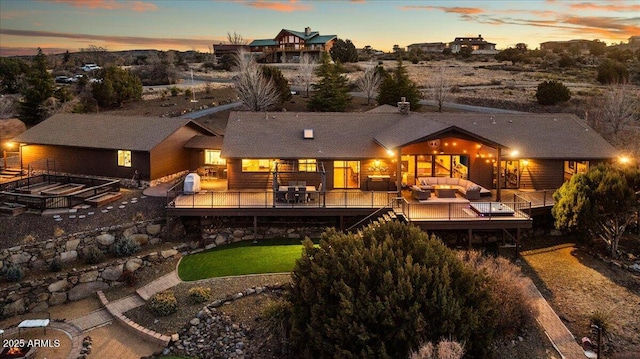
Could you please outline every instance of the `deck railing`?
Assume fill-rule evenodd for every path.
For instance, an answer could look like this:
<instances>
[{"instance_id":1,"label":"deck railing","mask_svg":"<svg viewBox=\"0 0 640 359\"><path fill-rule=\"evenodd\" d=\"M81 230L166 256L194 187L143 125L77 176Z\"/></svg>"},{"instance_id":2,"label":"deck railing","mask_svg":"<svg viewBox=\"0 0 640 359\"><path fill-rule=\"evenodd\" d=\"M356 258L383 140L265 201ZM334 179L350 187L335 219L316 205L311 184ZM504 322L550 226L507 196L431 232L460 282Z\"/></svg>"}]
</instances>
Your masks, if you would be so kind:
<instances>
[{"instance_id":1,"label":"deck railing","mask_svg":"<svg viewBox=\"0 0 640 359\"><path fill-rule=\"evenodd\" d=\"M413 221L418 220L462 220L466 219L481 220L502 220L515 218L518 219L527 219L531 217L531 202L521 201L523 202L494 202L500 206L513 210L513 214L506 215L495 213L481 214L473 210L469 203L444 202L434 203L412 203L403 198L399 207L396 211L403 214L406 218ZM490 202L481 202L484 203L492 203Z\"/></svg>"},{"instance_id":2,"label":"deck railing","mask_svg":"<svg viewBox=\"0 0 640 359\"><path fill-rule=\"evenodd\" d=\"M553 206L555 203L553 196L554 190L537 190L539 191L524 192L514 193L513 198L513 202L526 202L531 203L532 208L537 208Z\"/></svg>"},{"instance_id":3,"label":"deck railing","mask_svg":"<svg viewBox=\"0 0 640 359\"><path fill-rule=\"evenodd\" d=\"M192 193L186 193L179 191L167 191L167 207L176 208L267 208L271 207L278 208L379 208L385 206L396 196L395 192L365 191L339 191L334 190L325 192L307 192L304 199L297 201L286 201L286 192L275 191L219 191Z\"/></svg>"}]
</instances>

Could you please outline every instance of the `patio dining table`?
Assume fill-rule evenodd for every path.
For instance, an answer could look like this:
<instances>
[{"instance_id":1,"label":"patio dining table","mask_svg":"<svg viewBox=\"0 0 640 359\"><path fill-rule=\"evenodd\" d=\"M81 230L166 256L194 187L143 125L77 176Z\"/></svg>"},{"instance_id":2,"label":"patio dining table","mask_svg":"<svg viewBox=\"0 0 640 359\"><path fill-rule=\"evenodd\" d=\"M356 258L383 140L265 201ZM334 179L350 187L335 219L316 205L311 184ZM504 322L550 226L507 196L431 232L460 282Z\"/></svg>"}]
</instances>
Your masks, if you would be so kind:
<instances>
[{"instance_id":1,"label":"patio dining table","mask_svg":"<svg viewBox=\"0 0 640 359\"><path fill-rule=\"evenodd\" d=\"M316 192L316 188L315 186L311 186L307 185L309 186L304 186L304 187L306 191L306 195ZM298 198L300 194L299 187L295 186L296 189L295 192L296 197L295 202L299 202L306 201L306 199L304 199ZM290 186L283 185L278 187L278 192L288 192Z\"/></svg>"}]
</instances>

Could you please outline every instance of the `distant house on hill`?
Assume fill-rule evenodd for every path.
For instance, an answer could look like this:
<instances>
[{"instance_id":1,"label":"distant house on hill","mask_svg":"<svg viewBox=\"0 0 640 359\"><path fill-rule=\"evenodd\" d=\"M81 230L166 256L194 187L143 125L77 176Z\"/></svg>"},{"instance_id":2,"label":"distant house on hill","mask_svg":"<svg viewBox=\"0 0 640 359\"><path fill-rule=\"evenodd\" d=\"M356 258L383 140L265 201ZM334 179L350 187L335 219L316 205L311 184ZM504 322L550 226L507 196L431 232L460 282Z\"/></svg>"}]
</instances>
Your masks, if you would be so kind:
<instances>
[{"instance_id":1,"label":"distant house on hill","mask_svg":"<svg viewBox=\"0 0 640 359\"><path fill-rule=\"evenodd\" d=\"M577 39L572 40L562 41L551 41L545 42L540 44L540 49L544 51L567 51L571 49L579 49L583 53L589 52L590 45L592 42L591 40Z\"/></svg>"},{"instance_id":2,"label":"distant house on hill","mask_svg":"<svg viewBox=\"0 0 640 359\"><path fill-rule=\"evenodd\" d=\"M218 158L222 145L222 137L213 131L189 119L175 118L72 114L60 114L53 116L14 138L13 141L19 143L22 166L31 170L49 170L66 173L123 178L132 178L136 170L141 174L143 180L153 180L186 170L193 170L206 163L208 156L214 159L217 150Z\"/></svg>"},{"instance_id":3,"label":"distant house on hill","mask_svg":"<svg viewBox=\"0 0 640 359\"><path fill-rule=\"evenodd\" d=\"M431 43L418 43L412 44L407 46L408 51L410 52L415 49L415 50L419 50L423 52L424 53L442 53L445 48L447 48L447 44L446 44L442 42L433 42Z\"/></svg>"},{"instance_id":4,"label":"distant house on hill","mask_svg":"<svg viewBox=\"0 0 640 359\"><path fill-rule=\"evenodd\" d=\"M253 41L248 45L251 52L261 53L260 57L263 62L276 63L297 62L301 56L305 53L316 59L320 58L322 53L329 51L337 39L337 35L321 35L316 31L311 31L311 27L306 27L303 32L291 30L283 29L273 39L258 39Z\"/></svg>"},{"instance_id":5,"label":"distant house on hill","mask_svg":"<svg viewBox=\"0 0 640 359\"><path fill-rule=\"evenodd\" d=\"M496 43L490 43L483 39L482 35L478 35L478 37L456 37L453 42L448 43L452 53L458 53L463 47L467 47L471 48L473 54L495 54L499 52L495 49Z\"/></svg>"},{"instance_id":6,"label":"distant house on hill","mask_svg":"<svg viewBox=\"0 0 640 359\"><path fill-rule=\"evenodd\" d=\"M249 52L249 45L233 44L220 43L218 44L213 44L213 53L217 59L225 55L232 55L237 53L241 50L245 50L245 51Z\"/></svg>"}]
</instances>

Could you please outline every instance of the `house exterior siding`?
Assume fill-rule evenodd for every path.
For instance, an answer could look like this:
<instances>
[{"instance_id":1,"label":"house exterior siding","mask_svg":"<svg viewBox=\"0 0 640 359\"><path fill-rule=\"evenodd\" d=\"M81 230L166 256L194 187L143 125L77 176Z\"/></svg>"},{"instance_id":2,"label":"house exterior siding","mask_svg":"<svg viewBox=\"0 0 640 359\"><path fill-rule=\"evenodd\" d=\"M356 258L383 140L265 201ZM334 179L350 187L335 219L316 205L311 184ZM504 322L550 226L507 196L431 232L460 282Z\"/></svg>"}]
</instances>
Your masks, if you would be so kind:
<instances>
[{"instance_id":1,"label":"house exterior siding","mask_svg":"<svg viewBox=\"0 0 640 359\"><path fill-rule=\"evenodd\" d=\"M22 159L23 167L34 170L45 171L47 170L66 173L123 178L132 178L136 169L141 173L142 179L148 180L150 172L149 161L149 153L142 151L132 151L131 167L118 166L118 150L84 148L60 146L40 145L22 145ZM47 159L49 162L47 168Z\"/></svg>"},{"instance_id":2,"label":"house exterior siding","mask_svg":"<svg viewBox=\"0 0 640 359\"><path fill-rule=\"evenodd\" d=\"M189 150L184 148L185 143L196 135L201 133L188 126L183 126L176 131L151 150L150 163L152 170L151 179L155 179L185 170L196 169L189 167L190 163L189 158Z\"/></svg>"},{"instance_id":3,"label":"house exterior siding","mask_svg":"<svg viewBox=\"0 0 640 359\"><path fill-rule=\"evenodd\" d=\"M528 165L520 168L520 189L531 189L538 190L559 188L564 183L564 161L558 160L550 160L534 159L528 161Z\"/></svg>"}]
</instances>

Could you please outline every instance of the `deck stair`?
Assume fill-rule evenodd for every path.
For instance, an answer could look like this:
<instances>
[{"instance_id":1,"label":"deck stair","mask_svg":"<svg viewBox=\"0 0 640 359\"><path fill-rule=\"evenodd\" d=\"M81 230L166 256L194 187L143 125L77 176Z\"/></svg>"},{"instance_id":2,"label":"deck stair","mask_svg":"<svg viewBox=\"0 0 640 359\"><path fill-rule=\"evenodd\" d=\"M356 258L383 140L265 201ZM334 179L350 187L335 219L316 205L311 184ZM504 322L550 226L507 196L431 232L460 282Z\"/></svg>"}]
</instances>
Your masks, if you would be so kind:
<instances>
[{"instance_id":1,"label":"deck stair","mask_svg":"<svg viewBox=\"0 0 640 359\"><path fill-rule=\"evenodd\" d=\"M382 213L378 215L378 216L374 218L370 218L366 224L363 224L354 232L357 237L362 237L363 234L363 230L367 229L371 229L373 230L377 228L385 223L393 221L398 221L399 219L392 210L387 211L389 212Z\"/></svg>"}]
</instances>

